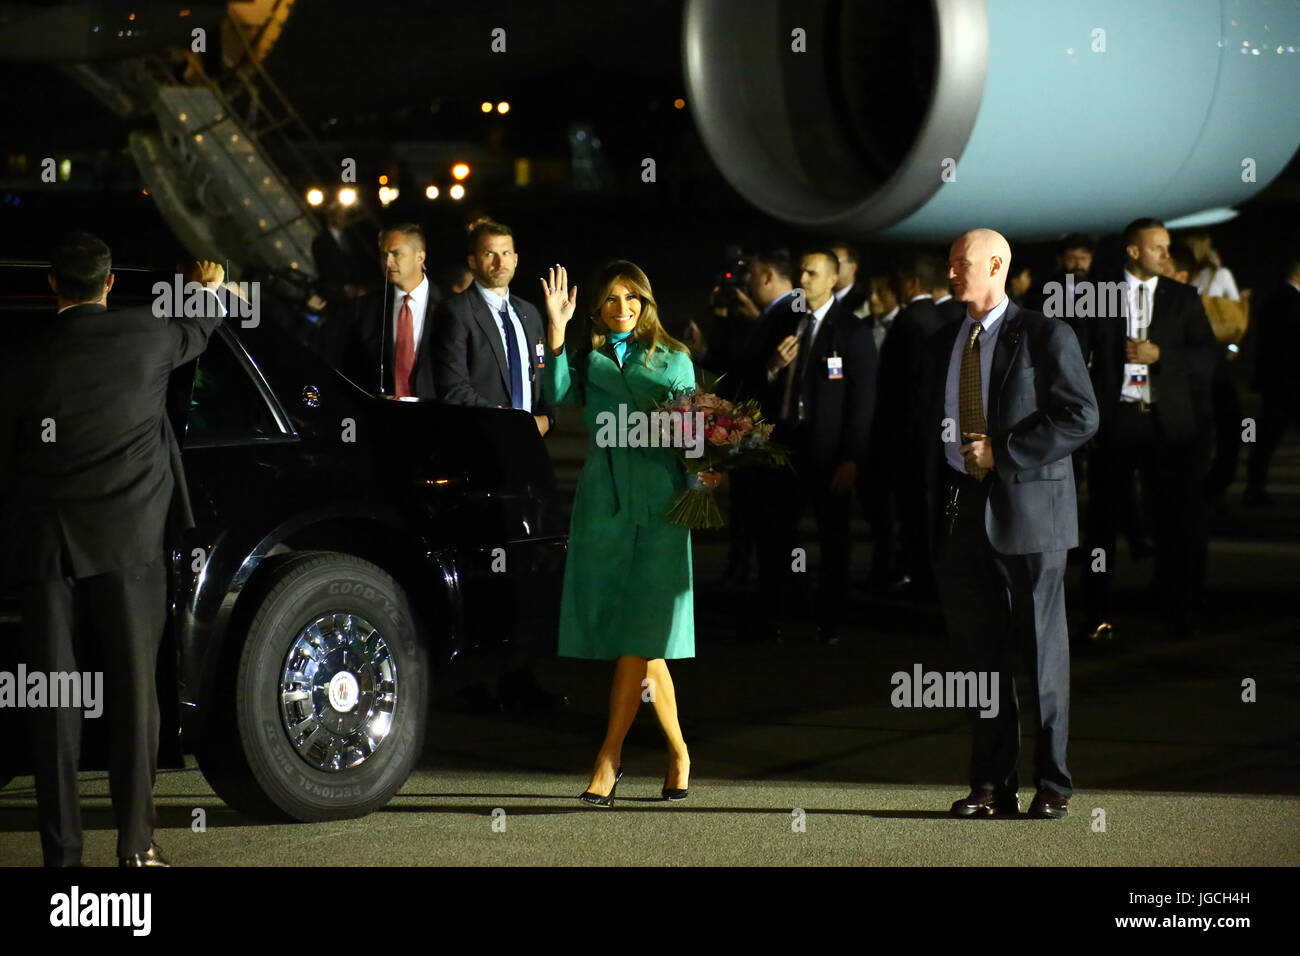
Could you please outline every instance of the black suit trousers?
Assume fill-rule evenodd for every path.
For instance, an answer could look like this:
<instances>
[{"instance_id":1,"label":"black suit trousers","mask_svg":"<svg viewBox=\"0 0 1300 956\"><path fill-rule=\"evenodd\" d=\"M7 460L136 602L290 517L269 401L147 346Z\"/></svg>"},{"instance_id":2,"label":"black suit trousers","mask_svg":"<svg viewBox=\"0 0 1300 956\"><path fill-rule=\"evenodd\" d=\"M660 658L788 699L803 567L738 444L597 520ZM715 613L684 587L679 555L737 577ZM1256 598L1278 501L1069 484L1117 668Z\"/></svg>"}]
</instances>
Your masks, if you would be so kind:
<instances>
[{"instance_id":1,"label":"black suit trousers","mask_svg":"<svg viewBox=\"0 0 1300 956\"><path fill-rule=\"evenodd\" d=\"M1250 450L1247 463L1247 491L1261 495L1265 491L1268 471L1277 448L1288 426L1300 423L1300 392L1280 389L1272 389L1263 392L1257 422L1256 439ZM1232 437L1239 437L1239 432Z\"/></svg>"},{"instance_id":2,"label":"black suit trousers","mask_svg":"<svg viewBox=\"0 0 1300 956\"><path fill-rule=\"evenodd\" d=\"M763 511L756 528L759 554L759 586L762 594L777 601L776 619L785 619L806 612L807 591L800 586L806 578L808 563L797 564L793 552L799 544L798 526L804 514L811 508L816 522L820 551L814 615L819 626L833 632L841 625L847 593L851 547L850 523L852 491L836 492L829 488L831 473L796 456L792 458L793 469L780 468L761 472Z\"/></svg>"},{"instance_id":3,"label":"black suit trousers","mask_svg":"<svg viewBox=\"0 0 1300 956\"><path fill-rule=\"evenodd\" d=\"M160 724L155 671L166 615L166 571L162 559L85 579L67 578L27 583L22 590L22 610L29 650L28 669L47 673L79 671L78 658L87 659L85 642L95 641L94 662L104 670L102 718L109 721L111 799L118 833L117 852L120 857L147 851L156 825L153 798ZM46 707L30 711L41 844L46 866L74 865L81 860L82 831L77 779L83 709Z\"/></svg>"},{"instance_id":4,"label":"black suit trousers","mask_svg":"<svg viewBox=\"0 0 1300 956\"><path fill-rule=\"evenodd\" d=\"M1204 457L1193 443L1167 441L1162 427L1158 403L1145 413L1134 403L1120 403L1103 439L1088 462L1089 494L1084 561L1084 594L1089 626L1112 619L1110 593L1117 560L1116 547L1117 522L1132 491L1135 471L1142 478L1141 504L1151 511L1155 544L1155 585L1166 625L1175 633L1185 631L1193 617L1197 590L1204 577L1207 545L1203 491ZM1095 570L1097 549L1101 549L1105 559L1104 570Z\"/></svg>"},{"instance_id":5,"label":"black suit trousers","mask_svg":"<svg viewBox=\"0 0 1300 956\"><path fill-rule=\"evenodd\" d=\"M1013 556L997 552L989 542L984 519L989 484L960 476L958 515L949 534L947 519L943 520L933 566L956 665L963 671L998 674L998 715L984 718L978 706L967 709L972 735L970 787L1017 792L1020 728L1015 676L1017 669L1031 680L1029 698L1036 705L1035 784L1070 797L1073 784L1066 765L1069 709L1069 647L1064 594L1067 550Z\"/></svg>"}]
</instances>

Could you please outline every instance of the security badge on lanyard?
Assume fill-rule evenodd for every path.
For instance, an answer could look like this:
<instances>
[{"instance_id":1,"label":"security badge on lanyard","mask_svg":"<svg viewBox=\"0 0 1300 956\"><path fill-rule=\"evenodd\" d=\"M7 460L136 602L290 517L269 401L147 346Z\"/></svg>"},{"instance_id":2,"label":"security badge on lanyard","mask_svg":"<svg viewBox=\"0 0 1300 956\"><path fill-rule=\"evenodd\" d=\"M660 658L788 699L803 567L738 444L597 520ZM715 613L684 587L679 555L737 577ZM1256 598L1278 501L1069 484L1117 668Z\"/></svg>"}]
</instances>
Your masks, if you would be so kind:
<instances>
[{"instance_id":1,"label":"security badge on lanyard","mask_svg":"<svg viewBox=\"0 0 1300 956\"><path fill-rule=\"evenodd\" d=\"M546 366L545 357L545 348L542 341L538 340L535 347L536 363L536 367L543 370Z\"/></svg>"},{"instance_id":2,"label":"security badge on lanyard","mask_svg":"<svg viewBox=\"0 0 1300 956\"><path fill-rule=\"evenodd\" d=\"M827 376L829 380L843 379L843 359L833 350L826 360L827 364Z\"/></svg>"}]
</instances>

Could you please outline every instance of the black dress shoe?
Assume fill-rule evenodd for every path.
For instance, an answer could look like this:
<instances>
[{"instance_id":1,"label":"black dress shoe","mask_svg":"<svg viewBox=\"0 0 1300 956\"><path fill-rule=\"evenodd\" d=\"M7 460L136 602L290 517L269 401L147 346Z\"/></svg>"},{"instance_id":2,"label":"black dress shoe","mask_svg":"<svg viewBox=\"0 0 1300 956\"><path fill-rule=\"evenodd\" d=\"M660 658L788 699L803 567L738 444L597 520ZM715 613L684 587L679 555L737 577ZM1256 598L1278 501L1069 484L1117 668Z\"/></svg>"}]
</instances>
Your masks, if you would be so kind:
<instances>
[{"instance_id":1,"label":"black dress shoe","mask_svg":"<svg viewBox=\"0 0 1300 956\"><path fill-rule=\"evenodd\" d=\"M162 857L158 844L151 842L149 848L143 853L134 854L130 856L119 858L119 867L171 867L170 863Z\"/></svg>"},{"instance_id":2,"label":"black dress shoe","mask_svg":"<svg viewBox=\"0 0 1300 956\"><path fill-rule=\"evenodd\" d=\"M1030 817L1046 819L1059 819L1067 816L1069 799L1049 788L1040 788L1036 794L1027 813Z\"/></svg>"},{"instance_id":3,"label":"black dress shoe","mask_svg":"<svg viewBox=\"0 0 1300 956\"><path fill-rule=\"evenodd\" d=\"M989 789L973 789L966 797L953 803L950 809L952 815L958 817L986 817L1015 815L1019 813L1018 793L998 793Z\"/></svg>"},{"instance_id":4,"label":"black dress shoe","mask_svg":"<svg viewBox=\"0 0 1300 956\"><path fill-rule=\"evenodd\" d=\"M617 785L623 774L623 768L619 767L616 774L616 780L609 794L604 796L596 794L590 791L585 791L578 797L581 801L591 806L601 808L609 808L613 806L614 795Z\"/></svg>"}]
</instances>

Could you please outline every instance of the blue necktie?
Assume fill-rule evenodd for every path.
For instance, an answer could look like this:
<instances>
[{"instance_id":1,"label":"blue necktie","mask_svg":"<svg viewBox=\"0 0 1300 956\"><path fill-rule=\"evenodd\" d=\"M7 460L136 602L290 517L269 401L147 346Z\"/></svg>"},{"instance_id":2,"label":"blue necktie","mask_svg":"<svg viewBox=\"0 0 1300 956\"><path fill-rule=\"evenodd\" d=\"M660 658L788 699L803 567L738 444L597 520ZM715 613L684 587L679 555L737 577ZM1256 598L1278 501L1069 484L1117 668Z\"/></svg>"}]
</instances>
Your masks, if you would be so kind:
<instances>
[{"instance_id":1,"label":"blue necktie","mask_svg":"<svg viewBox=\"0 0 1300 956\"><path fill-rule=\"evenodd\" d=\"M499 316L505 337L506 350L510 380L511 402L512 408L523 409L523 391L522 364L512 322L511 323L507 306L500 310Z\"/></svg>"}]
</instances>

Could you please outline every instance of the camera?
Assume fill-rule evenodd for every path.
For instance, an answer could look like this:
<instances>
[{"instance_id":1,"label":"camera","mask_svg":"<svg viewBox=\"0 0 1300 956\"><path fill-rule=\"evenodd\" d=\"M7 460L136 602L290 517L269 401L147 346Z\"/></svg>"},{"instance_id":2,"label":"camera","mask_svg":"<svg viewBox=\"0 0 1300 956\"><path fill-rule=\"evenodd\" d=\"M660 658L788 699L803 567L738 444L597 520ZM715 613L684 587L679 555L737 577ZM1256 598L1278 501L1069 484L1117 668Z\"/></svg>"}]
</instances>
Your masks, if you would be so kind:
<instances>
[{"instance_id":1,"label":"camera","mask_svg":"<svg viewBox=\"0 0 1300 956\"><path fill-rule=\"evenodd\" d=\"M710 296L710 309L726 309L730 312L739 303L735 292L748 289L748 261L738 248L730 248L728 252L727 260L722 267L715 275L713 284L716 290Z\"/></svg>"}]
</instances>

